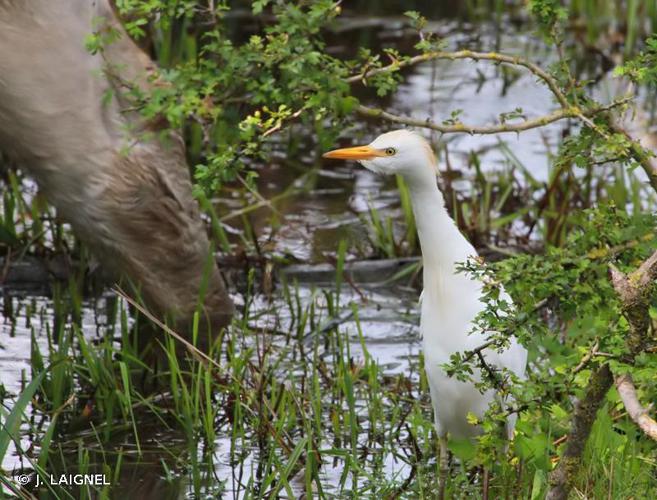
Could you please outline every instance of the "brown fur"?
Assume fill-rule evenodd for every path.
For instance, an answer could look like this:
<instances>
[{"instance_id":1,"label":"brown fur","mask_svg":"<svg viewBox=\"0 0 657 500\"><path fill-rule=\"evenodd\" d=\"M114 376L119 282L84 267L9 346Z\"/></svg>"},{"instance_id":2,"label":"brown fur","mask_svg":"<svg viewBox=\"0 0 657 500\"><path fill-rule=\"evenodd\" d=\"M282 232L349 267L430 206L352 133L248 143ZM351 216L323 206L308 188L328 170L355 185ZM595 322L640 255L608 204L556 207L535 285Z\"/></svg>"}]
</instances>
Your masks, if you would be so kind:
<instances>
[{"instance_id":1,"label":"brown fur","mask_svg":"<svg viewBox=\"0 0 657 500\"><path fill-rule=\"evenodd\" d=\"M154 64L125 34L107 0L0 0L0 148L34 176L48 199L99 257L102 263L117 275L123 275L138 288L147 304L156 314L175 314L179 326L188 325L195 309L210 246L192 191L182 140L177 134L169 134L166 141L145 139L142 133L156 126L143 122L137 114L123 112L128 103L121 102L121 81L146 87ZM212 263L204 308L213 327L226 325L234 311L217 268ZM123 34L101 54L93 56L84 48L84 37L97 28L98 16ZM109 104L103 104L103 95L113 88L115 96Z\"/></svg>"}]
</instances>

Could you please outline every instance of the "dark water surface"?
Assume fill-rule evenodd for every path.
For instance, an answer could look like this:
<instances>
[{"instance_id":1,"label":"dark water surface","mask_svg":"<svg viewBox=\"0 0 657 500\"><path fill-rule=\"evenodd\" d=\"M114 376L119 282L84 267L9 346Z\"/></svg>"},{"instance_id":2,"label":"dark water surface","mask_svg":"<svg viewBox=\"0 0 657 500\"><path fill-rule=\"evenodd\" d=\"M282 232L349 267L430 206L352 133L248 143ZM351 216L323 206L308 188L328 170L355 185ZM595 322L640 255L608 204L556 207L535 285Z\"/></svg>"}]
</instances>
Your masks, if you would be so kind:
<instances>
[{"instance_id":1,"label":"dark water surface","mask_svg":"<svg viewBox=\"0 0 657 500\"><path fill-rule=\"evenodd\" d=\"M298 159L275 158L260 170L260 192L264 198L269 199L292 187L297 191L273 203L278 215L278 225L271 225L271 210L264 208L251 213L251 222L261 241L266 242L271 253L291 257L302 263L323 263L328 255L334 255L339 239L347 239L352 247L364 243L368 227L363 220L372 205L384 215L400 219L399 200L394 180L381 178L353 164L324 163L320 170L312 169L315 159L301 154ZM457 109L463 109L462 122L484 124L496 121L500 114L521 107L528 118L544 114L556 108L551 95L530 73L503 70L497 65L464 61L433 61L416 67L391 100L389 110L441 122ZM419 346L418 329L417 291L408 285L376 283L374 278L358 284L359 292L344 284L342 300L358 304L360 323L369 353L390 373L407 373L416 364ZM469 176L467 157L476 152L484 170L501 170L521 166L542 182L549 176L549 152L555 152L566 123L555 124L519 135L430 137L438 147L442 169L447 149L452 167ZM3 309L13 311L0 325L0 380L6 391L16 395L30 376L30 352L32 335L44 353L48 351L46 329L51 328L54 320L53 301L45 295L17 293L6 289L2 299ZM544 66L555 58L533 35L508 26L503 32L490 25L470 26L448 19L429 23L426 29L449 34L452 45L521 55ZM174 498L186 495L184 480L162 483L157 444L165 442L169 448L184 447L181 437L155 429L149 435L151 448L144 465L132 470L133 478L122 477L123 484L132 484L129 498ZM123 307L109 294L99 299L85 302L82 315L84 335L90 339L102 338ZM253 306L254 328L285 330L290 313L284 300L275 294L273 302L258 296ZM235 477L230 455L230 435L219 438L216 454L217 478L225 480L229 493ZM321 283L305 274L292 274L298 281L302 301L316 301L320 313L326 306L318 289L333 287L333 282ZM398 17L379 19L370 36L405 43ZM340 327L353 339L351 348L355 358L363 357L354 319L345 319ZM595 90L603 100L612 98L617 92L611 79L602 78ZM215 203L221 216L243 206L242 200L225 198ZM344 21L344 32L372 23L371 17L353 17ZM7 454L2 466L6 471L22 467L13 452ZM376 130L354 131L362 141L372 140ZM252 453L243 465L248 476L257 459ZM328 483L339 477L340 469L325 469ZM20 444L25 450L34 444L26 434ZM400 471L392 459L386 466L392 475ZM226 223L240 230L239 221L225 219ZM236 292L234 296L238 303L244 299Z\"/></svg>"}]
</instances>

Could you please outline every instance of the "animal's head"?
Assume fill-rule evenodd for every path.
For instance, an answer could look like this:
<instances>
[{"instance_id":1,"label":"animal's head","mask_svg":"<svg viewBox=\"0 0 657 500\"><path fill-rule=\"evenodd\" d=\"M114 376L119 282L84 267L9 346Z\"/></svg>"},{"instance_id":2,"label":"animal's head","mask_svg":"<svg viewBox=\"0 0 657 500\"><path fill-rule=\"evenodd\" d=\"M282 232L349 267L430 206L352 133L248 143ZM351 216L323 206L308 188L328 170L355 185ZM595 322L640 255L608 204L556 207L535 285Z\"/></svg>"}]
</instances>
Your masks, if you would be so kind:
<instances>
[{"instance_id":1,"label":"animal's head","mask_svg":"<svg viewBox=\"0 0 657 500\"><path fill-rule=\"evenodd\" d=\"M424 178L428 169L435 176L436 168L436 160L430 144L420 135L409 130L401 129L382 134L368 145L340 149L328 152L322 155L326 158L356 160L369 170L381 174L400 174L406 177L415 177L419 174Z\"/></svg>"}]
</instances>

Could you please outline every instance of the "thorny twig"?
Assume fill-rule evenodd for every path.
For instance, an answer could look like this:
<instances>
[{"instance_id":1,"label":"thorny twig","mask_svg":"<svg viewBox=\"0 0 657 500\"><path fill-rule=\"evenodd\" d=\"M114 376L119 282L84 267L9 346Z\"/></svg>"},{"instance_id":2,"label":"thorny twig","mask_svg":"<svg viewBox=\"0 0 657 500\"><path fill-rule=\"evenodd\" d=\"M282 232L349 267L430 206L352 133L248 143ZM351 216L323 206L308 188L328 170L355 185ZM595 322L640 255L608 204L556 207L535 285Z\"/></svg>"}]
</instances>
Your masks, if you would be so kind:
<instances>
[{"instance_id":1,"label":"thorny twig","mask_svg":"<svg viewBox=\"0 0 657 500\"><path fill-rule=\"evenodd\" d=\"M491 339L482 344L477 347L467 351L464 351L463 356L460 361L463 363L466 363L476 355L477 355L486 349L498 343L498 341L494 339ZM533 306L532 312L536 312L543 308L543 307L547 305L547 299L542 299ZM529 316L525 316L525 319L518 322L513 326L517 327L520 326L526 322Z\"/></svg>"},{"instance_id":2,"label":"thorny twig","mask_svg":"<svg viewBox=\"0 0 657 500\"><path fill-rule=\"evenodd\" d=\"M577 366L573 370L573 374L577 373L587 366L589 362L596 354L599 347L599 341L597 337L593 345L586 353L582 358Z\"/></svg>"},{"instance_id":3,"label":"thorny twig","mask_svg":"<svg viewBox=\"0 0 657 500\"><path fill-rule=\"evenodd\" d=\"M516 133L544 126L562 119L569 118L576 118L579 114L569 109L559 109L547 115L532 119L528 119L516 124L502 123L479 126L460 123L452 124L442 124L436 123L429 119L418 119L394 114L379 108L373 108L360 105L356 109L357 113L363 116L371 118L380 118L390 122L397 123L409 126L427 128L444 134L455 133L480 134L485 135L512 132Z\"/></svg>"}]
</instances>

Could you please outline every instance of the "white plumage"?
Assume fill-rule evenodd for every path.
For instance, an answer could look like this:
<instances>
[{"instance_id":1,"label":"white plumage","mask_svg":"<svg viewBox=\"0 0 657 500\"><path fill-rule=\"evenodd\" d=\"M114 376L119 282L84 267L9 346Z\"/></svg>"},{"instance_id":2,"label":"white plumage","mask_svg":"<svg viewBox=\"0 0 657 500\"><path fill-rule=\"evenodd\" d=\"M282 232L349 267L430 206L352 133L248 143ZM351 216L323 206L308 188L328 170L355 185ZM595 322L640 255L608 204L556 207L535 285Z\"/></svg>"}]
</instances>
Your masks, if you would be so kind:
<instances>
[{"instance_id":1,"label":"white plumage","mask_svg":"<svg viewBox=\"0 0 657 500\"><path fill-rule=\"evenodd\" d=\"M446 465L446 437L467 438L477 434L480 430L466 421L468 413L482 416L495 396L492 390L482 394L469 382L462 382L447 376L440 366L450 361L451 354L477 348L487 341L484 334L473 330L473 320L484 307L482 300L482 284L465 274L457 272L457 266L478 253L460 232L445 208L444 199L436 183L437 168L435 156L428 142L417 134L404 129L383 134L366 146L336 150L325 154L326 158L354 159L370 170L382 174L401 174L408 185L423 257L423 271L424 289L421 302L421 330L427 376L429 382L437 432L441 439L441 460ZM514 340L508 349L501 353L491 350L482 351L488 365L507 368L520 377L524 377L527 355L527 351ZM512 434L516 416L507 421L507 431Z\"/></svg>"}]
</instances>

